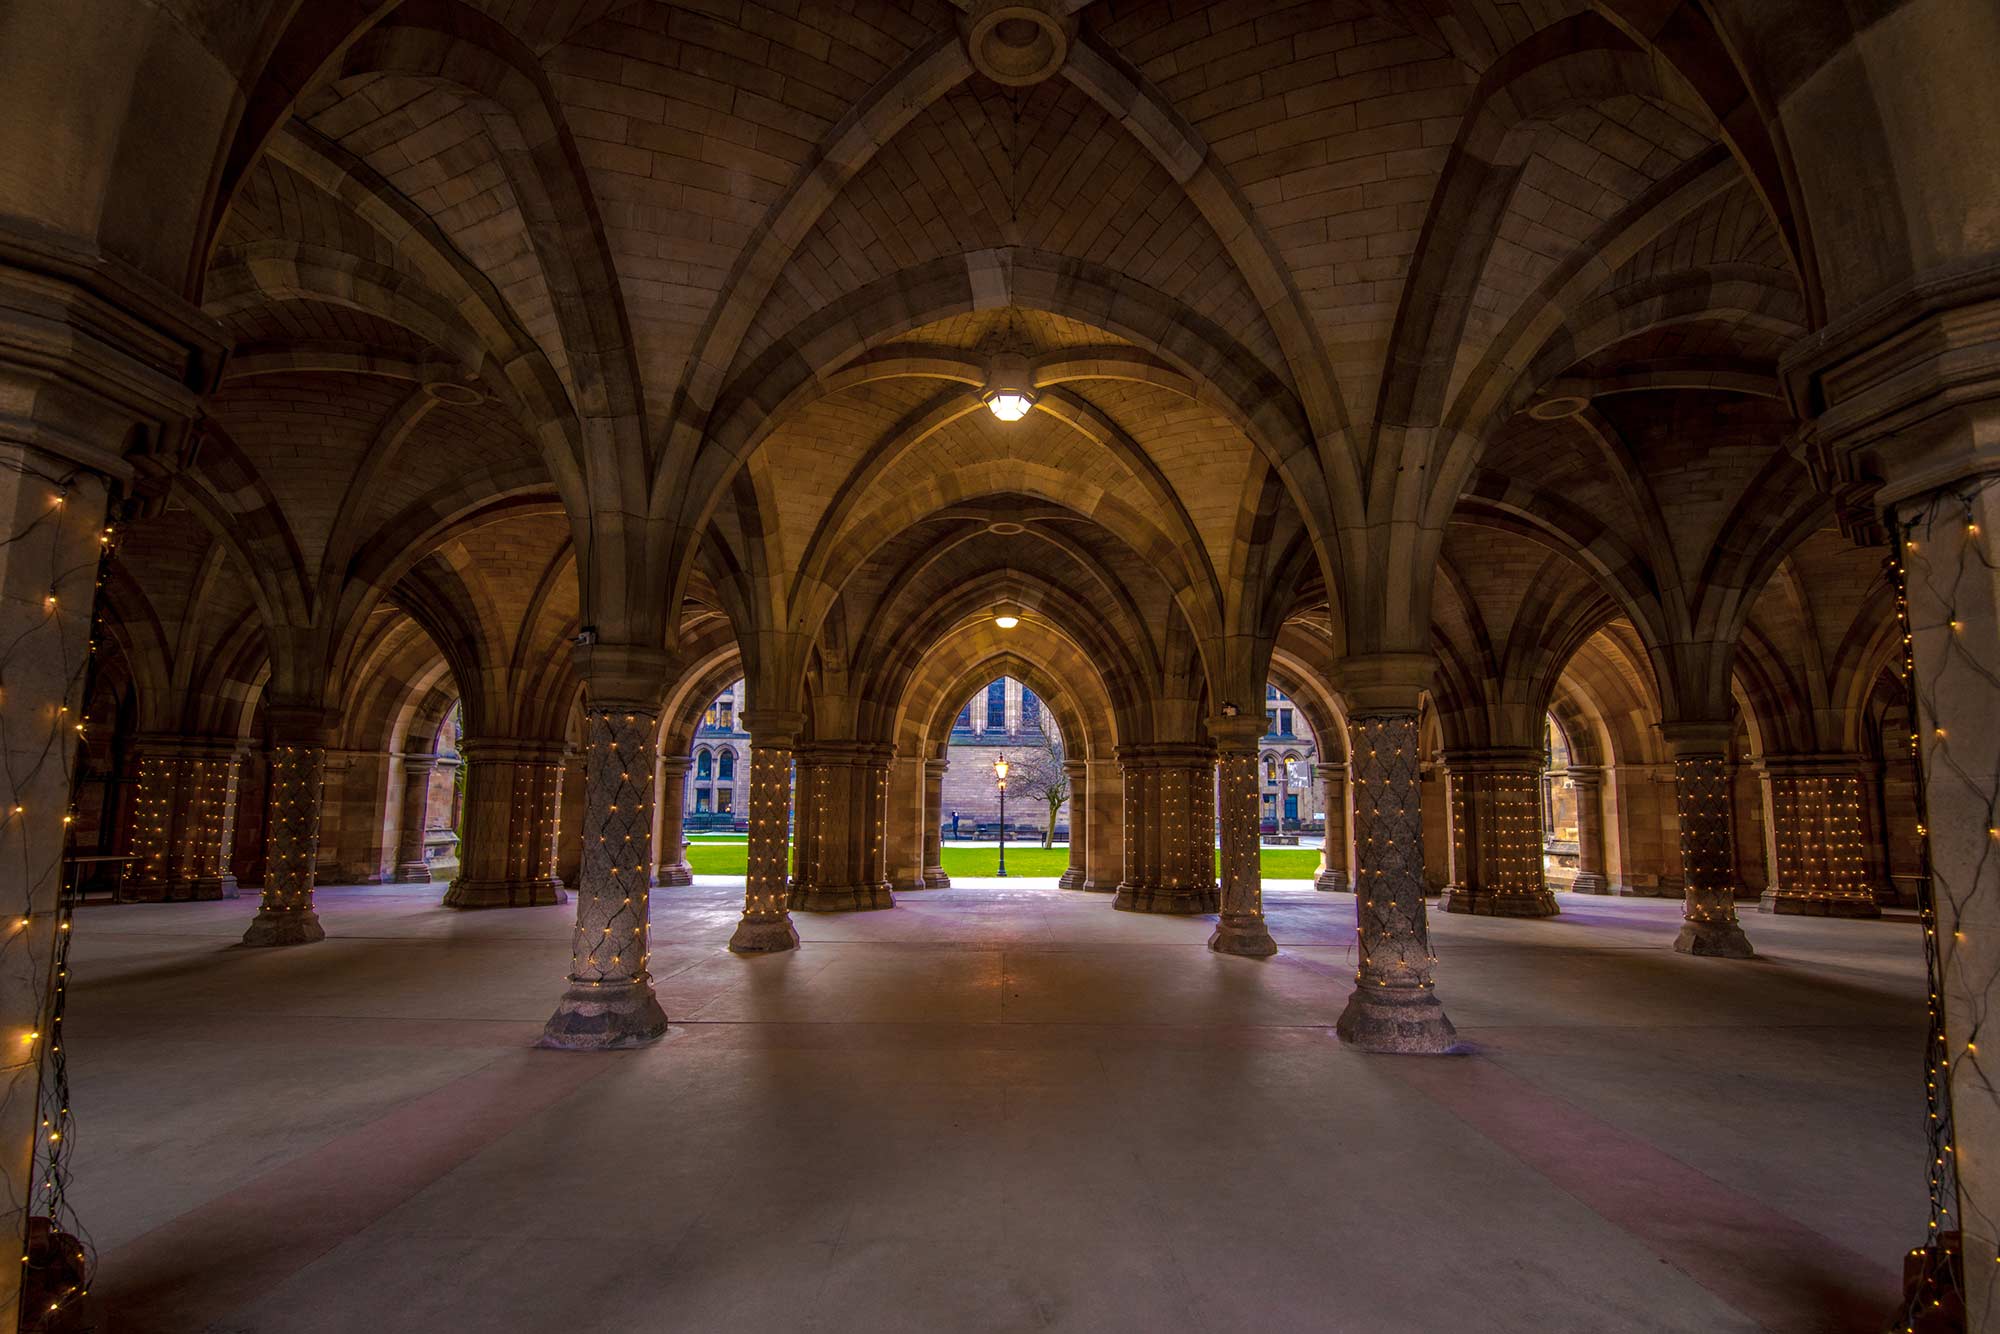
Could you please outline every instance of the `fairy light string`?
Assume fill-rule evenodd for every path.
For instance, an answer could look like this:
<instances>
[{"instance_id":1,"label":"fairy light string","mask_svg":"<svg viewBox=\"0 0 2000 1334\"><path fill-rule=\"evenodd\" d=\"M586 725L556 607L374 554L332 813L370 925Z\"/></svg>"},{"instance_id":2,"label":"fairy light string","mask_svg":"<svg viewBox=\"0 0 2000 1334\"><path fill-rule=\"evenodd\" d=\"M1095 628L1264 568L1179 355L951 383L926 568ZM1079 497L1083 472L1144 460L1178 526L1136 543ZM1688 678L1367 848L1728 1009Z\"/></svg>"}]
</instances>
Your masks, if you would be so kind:
<instances>
[{"instance_id":1,"label":"fairy light string","mask_svg":"<svg viewBox=\"0 0 2000 1334\"><path fill-rule=\"evenodd\" d=\"M2000 1264L2000 1253L1974 1255L1963 1252L1963 1219L1980 1210L1959 1176L1955 1141L1954 1098L1974 1090L1990 1100L1995 1095L1978 1049L1983 1030L1984 998L2000 978L1991 964L1969 977L1963 970L1978 966L1979 954L1964 950L1966 912L1981 894L1994 892L1995 848L2000 841L2000 763L1995 763L1991 734L1954 739L1939 708L1938 684L1954 673L1987 696L1982 716L1990 720L2000 697L2000 673L1966 646L1959 606L1961 592L1990 597L1997 569L1978 521L1980 503L2000 481L1990 477L1959 489L1936 492L1888 517L1892 551L1888 564L1895 587L1901 642L1901 670L1909 698L1919 857L1917 891L1924 946L1928 998L1925 1050L1928 1221L1926 1243L1910 1252L1917 1279L1907 1289L1903 1329L1915 1332L1930 1314L1968 1299L1963 1264ZM1947 875L1936 866L1931 804L1941 784L1949 784L1956 819L1976 812L1986 834L1966 875ZM1953 975L1967 1012L1948 1025L1946 982ZM1916 672L1916 639L1921 635L1937 655L1924 678ZM1936 618L1918 623L1910 605L1914 585ZM1990 1304L2000 1276L1982 1285ZM1955 929L1946 934L1944 906Z\"/></svg>"}]
</instances>

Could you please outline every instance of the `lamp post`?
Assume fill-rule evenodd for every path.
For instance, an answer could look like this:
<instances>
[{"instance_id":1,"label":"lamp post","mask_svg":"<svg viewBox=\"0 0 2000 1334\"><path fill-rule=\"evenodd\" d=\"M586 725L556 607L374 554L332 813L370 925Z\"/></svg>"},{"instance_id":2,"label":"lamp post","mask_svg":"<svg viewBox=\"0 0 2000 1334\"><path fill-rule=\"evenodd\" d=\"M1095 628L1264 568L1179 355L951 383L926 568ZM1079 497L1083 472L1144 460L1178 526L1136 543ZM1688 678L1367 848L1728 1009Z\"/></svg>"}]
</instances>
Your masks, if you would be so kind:
<instances>
[{"instance_id":1,"label":"lamp post","mask_svg":"<svg viewBox=\"0 0 2000 1334\"><path fill-rule=\"evenodd\" d=\"M1005 802L1009 765L1003 753L996 760L993 766L996 776L1000 805L1000 828L999 837L998 876L1004 879L1007 875L1005 856L1007 830Z\"/></svg>"}]
</instances>

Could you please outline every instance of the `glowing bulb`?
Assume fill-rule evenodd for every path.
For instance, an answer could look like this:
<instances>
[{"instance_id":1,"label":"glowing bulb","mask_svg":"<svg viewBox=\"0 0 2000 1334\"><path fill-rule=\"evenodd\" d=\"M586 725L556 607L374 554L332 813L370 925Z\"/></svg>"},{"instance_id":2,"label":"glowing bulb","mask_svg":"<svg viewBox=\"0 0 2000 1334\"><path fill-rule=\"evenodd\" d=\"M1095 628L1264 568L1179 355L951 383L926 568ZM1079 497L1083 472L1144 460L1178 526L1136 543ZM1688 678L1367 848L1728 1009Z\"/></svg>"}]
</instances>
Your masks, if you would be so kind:
<instances>
[{"instance_id":1,"label":"glowing bulb","mask_svg":"<svg viewBox=\"0 0 2000 1334\"><path fill-rule=\"evenodd\" d=\"M988 400L988 405L995 417L1004 422L1015 422L1024 417L1032 405L1032 399L1026 392L1010 390L996 393Z\"/></svg>"}]
</instances>

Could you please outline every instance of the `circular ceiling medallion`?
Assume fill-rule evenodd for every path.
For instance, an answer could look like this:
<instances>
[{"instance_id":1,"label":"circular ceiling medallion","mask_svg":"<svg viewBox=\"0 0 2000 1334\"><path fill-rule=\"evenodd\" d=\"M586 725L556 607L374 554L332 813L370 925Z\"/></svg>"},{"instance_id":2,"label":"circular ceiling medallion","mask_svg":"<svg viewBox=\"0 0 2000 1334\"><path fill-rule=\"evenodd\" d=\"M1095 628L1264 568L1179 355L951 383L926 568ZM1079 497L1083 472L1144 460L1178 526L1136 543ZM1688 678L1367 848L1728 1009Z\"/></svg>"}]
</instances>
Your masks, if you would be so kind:
<instances>
[{"instance_id":1,"label":"circular ceiling medallion","mask_svg":"<svg viewBox=\"0 0 2000 1334\"><path fill-rule=\"evenodd\" d=\"M996 521L988 524L988 532L1001 536L1008 536L1019 535L1025 531L1025 526L1017 522L1007 521Z\"/></svg>"},{"instance_id":2,"label":"circular ceiling medallion","mask_svg":"<svg viewBox=\"0 0 2000 1334\"><path fill-rule=\"evenodd\" d=\"M478 390L470 386L444 381L433 381L424 386L425 392L434 400L440 403L463 406L471 406L484 401L484 395Z\"/></svg>"},{"instance_id":3,"label":"circular ceiling medallion","mask_svg":"<svg viewBox=\"0 0 2000 1334\"><path fill-rule=\"evenodd\" d=\"M1587 397L1575 395L1562 395L1548 398L1527 407L1528 415L1538 420L1549 421L1564 419L1576 416L1588 407L1590 401Z\"/></svg>"},{"instance_id":4,"label":"circular ceiling medallion","mask_svg":"<svg viewBox=\"0 0 2000 1334\"><path fill-rule=\"evenodd\" d=\"M1023 87L1041 82L1059 71L1066 58L1071 37L1067 25L1047 6L1015 0L985 0L973 6L964 31L968 55L977 70L999 84Z\"/></svg>"}]
</instances>

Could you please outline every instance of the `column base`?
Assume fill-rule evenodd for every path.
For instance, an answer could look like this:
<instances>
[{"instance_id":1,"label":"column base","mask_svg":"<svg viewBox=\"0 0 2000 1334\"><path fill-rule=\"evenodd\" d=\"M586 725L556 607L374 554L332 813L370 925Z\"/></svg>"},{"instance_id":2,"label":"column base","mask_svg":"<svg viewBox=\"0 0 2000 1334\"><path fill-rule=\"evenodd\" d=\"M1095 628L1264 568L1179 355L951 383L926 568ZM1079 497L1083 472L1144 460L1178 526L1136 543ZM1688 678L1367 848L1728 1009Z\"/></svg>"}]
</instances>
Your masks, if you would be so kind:
<instances>
[{"instance_id":1,"label":"column base","mask_svg":"<svg viewBox=\"0 0 2000 1334\"><path fill-rule=\"evenodd\" d=\"M1213 952L1244 957L1269 957L1279 950L1269 933L1265 917L1260 913L1232 913L1224 912L1207 945Z\"/></svg>"},{"instance_id":2,"label":"column base","mask_svg":"<svg viewBox=\"0 0 2000 1334\"><path fill-rule=\"evenodd\" d=\"M728 944L729 951L741 954L778 952L799 948L800 941L796 928L789 917L753 919L747 916L740 920Z\"/></svg>"},{"instance_id":3,"label":"column base","mask_svg":"<svg viewBox=\"0 0 2000 1334\"><path fill-rule=\"evenodd\" d=\"M136 903L159 903L168 901L171 882L164 880L152 880L144 881L128 879L120 885L118 895L119 902Z\"/></svg>"},{"instance_id":4,"label":"column base","mask_svg":"<svg viewBox=\"0 0 2000 1334\"><path fill-rule=\"evenodd\" d=\"M1571 886L1571 892L1604 896L1612 892L1604 874L1596 872L1579 872Z\"/></svg>"},{"instance_id":5,"label":"column base","mask_svg":"<svg viewBox=\"0 0 2000 1334\"><path fill-rule=\"evenodd\" d=\"M1438 906L1440 910L1455 913L1504 917L1537 918L1558 915L1560 910L1552 892L1545 888L1537 892L1483 892L1453 885L1447 886Z\"/></svg>"},{"instance_id":6,"label":"column base","mask_svg":"<svg viewBox=\"0 0 2000 1334\"><path fill-rule=\"evenodd\" d=\"M1732 920L1711 922L1685 921L1674 944L1676 952L1704 957L1735 958L1741 959L1755 957L1754 949L1738 923Z\"/></svg>"},{"instance_id":7,"label":"column base","mask_svg":"<svg viewBox=\"0 0 2000 1334\"><path fill-rule=\"evenodd\" d=\"M461 909L503 908L559 905L569 902L562 881L553 877L523 881L507 880L471 880L461 877L452 882L442 901L443 906Z\"/></svg>"},{"instance_id":8,"label":"column base","mask_svg":"<svg viewBox=\"0 0 2000 1334\"><path fill-rule=\"evenodd\" d=\"M1336 1025L1336 1035L1345 1044L1362 1051L1389 1054L1446 1054L1456 1046L1456 1032L1432 988L1393 988L1358 984Z\"/></svg>"},{"instance_id":9,"label":"column base","mask_svg":"<svg viewBox=\"0 0 2000 1334\"><path fill-rule=\"evenodd\" d=\"M1313 887L1317 892L1350 892L1351 888L1346 873L1341 869L1330 868L1319 871L1314 878Z\"/></svg>"},{"instance_id":10,"label":"column base","mask_svg":"<svg viewBox=\"0 0 2000 1334\"><path fill-rule=\"evenodd\" d=\"M429 862L416 861L397 863L392 874L392 883L429 883L432 878Z\"/></svg>"},{"instance_id":11,"label":"column base","mask_svg":"<svg viewBox=\"0 0 2000 1334\"><path fill-rule=\"evenodd\" d=\"M939 867L925 867L922 876L923 886L927 889L949 888L951 884L949 876Z\"/></svg>"},{"instance_id":12,"label":"column base","mask_svg":"<svg viewBox=\"0 0 2000 1334\"><path fill-rule=\"evenodd\" d=\"M215 901L239 898L239 888L234 875L215 877L200 877L189 882L187 897L193 901Z\"/></svg>"},{"instance_id":13,"label":"column base","mask_svg":"<svg viewBox=\"0 0 2000 1334\"><path fill-rule=\"evenodd\" d=\"M1218 912L1220 905L1220 891L1214 887L1175 887L1136 885L1127 882L1118 884L1113 906L1116 910L1164 914L1195 915Z\"/></svg>"},{"instance_id":14,"label":"column base","mask_svg":"<svg viewBox=\"0 0 2000 1334\"><path fill-rule=\"evenodd\" d=\"M1091 879L1087 875L1081 887L1084 892L1115 894L1120 887L1118 883Z\"/></svg>"},{"instance_id":15,"label":"column base","mask_svg":"<svg viewBox=\"0 0 2000 1334\"><path fill-rule=\"evenodd\" d=\"M793 911L827 912L868 911L894 907L893 892L888 884L848 886L810 886L792 896L790 906Z\"/></svg>"},{"instance_id":16,"label":"column base","mask_svg":"<svg viewBox=\"0 0 2000 1334\"><path fill-rule=\"evenodd\" d=\"M648 978L630 982L618 982L595 986L586 983L571 986L564 994L536 1046L543 1048L574 1051L596 1051L638 1047L657 1040L665 1034L669 1025Z\"/></svg>"},{"instance_id":17,"label":"column base","mask_svg":"<svg viewBox=\"0 0 2000 1334\"><path fill-rule=\"evenodd\" d=\"M1798 915L1864 919L1880 918L1881 907L1872 899L1841 895L1812 895L1766 890L1758 898L1758 911L1781 915Z\"/></svg>"},{"instance_id":18,"label":"column base","mask_svg":"<svg viewBox=\"0 0 2000 1334\"><path fill-rule=\"evenodd\" d=\"M319 942L325 939L325 932L314 909L274 912L261 908L242 938L243 945L256 947L285 946Z\"/></svg>"},{"instance_id":19,"label":"column base","mask_svg":"<svg viewBox=\"0 0 2000 1334\"><path fill-rule=\"evenodd\" d=\"M1065 890L1072 890L1081 891L1085 886L1085 878L1083 872L1079 869L1073 867L1065 870L1058 879L1058 888Z\"/></svg>"},{"instance_id":20,"label":"column base","mask_svg":"<svg viewBox=\"0 0 2000 1334\"><path fill-rule=\"evenodd\" d=\"M655 885L665 887L685 887L693 884L693 874L689 865L683 861L676 863L661 863L656 866L655 875Z\"/></svg>"}]
</instances>

